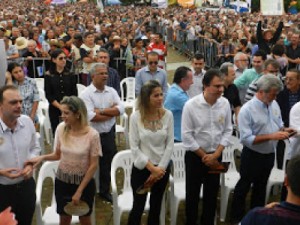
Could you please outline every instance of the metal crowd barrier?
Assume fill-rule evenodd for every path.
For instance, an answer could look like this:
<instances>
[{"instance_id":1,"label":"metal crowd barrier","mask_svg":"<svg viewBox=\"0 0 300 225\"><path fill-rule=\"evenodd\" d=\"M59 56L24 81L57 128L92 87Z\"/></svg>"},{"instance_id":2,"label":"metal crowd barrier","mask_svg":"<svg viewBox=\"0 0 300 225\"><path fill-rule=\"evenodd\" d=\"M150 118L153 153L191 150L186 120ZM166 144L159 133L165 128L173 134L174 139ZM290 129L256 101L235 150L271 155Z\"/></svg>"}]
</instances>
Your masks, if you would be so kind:
<instances>
[{"instance_id":1,"label":"metal crowd barrier","mask_svg":"<svg viewBox=\"0 0 300 225\"><path fill-rule=\"evenodd\" d=\"M202 53L204 55L205 61L207 67L214 67L216 63L216 58L218 50L218 46L217 43L213 42L208 39L202 37L198 37L194 40L190 40L187 38L188 34L187 31L182 30L178 30L174 31L172 27L168 27L163 34L166 36L166 39L169 45L170 45L177 49L181 54L185 54L187 57L192 58L196 52Z\"/></svg>"}]
</instances>

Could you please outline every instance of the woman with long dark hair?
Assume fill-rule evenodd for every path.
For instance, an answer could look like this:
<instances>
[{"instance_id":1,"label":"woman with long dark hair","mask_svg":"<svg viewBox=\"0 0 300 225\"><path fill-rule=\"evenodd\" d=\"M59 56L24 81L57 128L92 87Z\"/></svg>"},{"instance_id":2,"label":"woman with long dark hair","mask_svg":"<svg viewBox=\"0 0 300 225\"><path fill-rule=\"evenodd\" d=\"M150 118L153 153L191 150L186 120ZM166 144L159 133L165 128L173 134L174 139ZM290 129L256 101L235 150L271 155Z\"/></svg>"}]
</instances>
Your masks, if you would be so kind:
<instances>
[{"instance_id":1,"label":"woman with long dark hair","mask_svg":"<svg viewBox=\"0 0 300 225\"><path fill-rule=\"evenodd\" d=\"M35 80L26 76L25 75L23 69L18 63L14 62L13 62L8 65L6 76L7 81L6 84L12 84L16 86L19 90L23 100L22 105L22 114L24 114L30 117L34 122L38 121L36 114L40 98L38 88Z\"/></svg>"},{"instance_id":2,"label":"woman with long dark hair","mask_svg":"<svg viewBox=\"0 0 300 225\"><path fill-rule=\"evenodd\" d=\"M60 102L64 96L73 96L71 95L77 96L77 85L76 87L77 80L77 76L70 72L66 67L66 54L60 49L56 49L58 50L53 51L51 55L51 63L50 67L45 76L45 94L47 99L49 103L49 114L51 126L54 135L56 128L59 123L59 118L61 114L61 106Z\"/></svg>"}]
</instances>

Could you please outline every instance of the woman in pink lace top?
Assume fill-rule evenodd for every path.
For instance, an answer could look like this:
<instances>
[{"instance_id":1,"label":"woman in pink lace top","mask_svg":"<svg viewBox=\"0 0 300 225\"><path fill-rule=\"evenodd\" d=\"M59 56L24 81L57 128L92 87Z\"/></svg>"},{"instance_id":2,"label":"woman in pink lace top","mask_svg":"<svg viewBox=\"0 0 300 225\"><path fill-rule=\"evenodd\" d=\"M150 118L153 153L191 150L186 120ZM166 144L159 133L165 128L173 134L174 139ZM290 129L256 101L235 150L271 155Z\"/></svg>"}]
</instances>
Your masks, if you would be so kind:
<instances>
[{"instance_id":1,"label":"woman in pink lace top","mask_svg":"<svg viewBox=\"0 0 300 225\"><path fill-rule=\"evenodd\" d=\"M73 96L69 97L64 97L61 102L62 108L62 116L63 122L58 125L56 132L54 144L54 151L53 153L37 157L27 162L32 164L35 168L43 161L47 160L51 161L60 160L55 181L55 193L57 204L57 212L60 216L60 225L70 225L72 216L66 214L64 210L65 205L71 201L76 205L81 200L85 201L89 206L90 210L86 215L79 217L81 225L90 225L91 223L90 214L92 213L95 191L95 182L93 177L98 165L98 161L99 155L102 155L102 151L100 143L100 138L98 132L88 125L87 116L87 110L84 103L80 98Z\"/></svg>"}]
</instances>

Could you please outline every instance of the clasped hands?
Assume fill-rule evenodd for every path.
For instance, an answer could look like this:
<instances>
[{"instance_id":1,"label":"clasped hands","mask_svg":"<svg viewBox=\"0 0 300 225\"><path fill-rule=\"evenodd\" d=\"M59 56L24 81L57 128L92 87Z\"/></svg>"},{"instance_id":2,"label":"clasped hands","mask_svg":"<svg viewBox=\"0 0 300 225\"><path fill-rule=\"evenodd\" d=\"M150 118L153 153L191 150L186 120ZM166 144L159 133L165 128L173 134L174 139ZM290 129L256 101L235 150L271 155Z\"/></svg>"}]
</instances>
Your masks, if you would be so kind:
<instances>
[{"instance_id":1,"label":"clasped hands","mask_svg":"<svg viewBox=\"0 0 300 225\"><path fill-rule=\"evenodd\" d=\"M167 171L163 168L155 166L156 167L153 167L151 171L151 175L148 178L144 184L144 186L145 188L152 187L154 183L155 183L159 180L163 178L166 172Z\"/></svg>"}]
</instances>

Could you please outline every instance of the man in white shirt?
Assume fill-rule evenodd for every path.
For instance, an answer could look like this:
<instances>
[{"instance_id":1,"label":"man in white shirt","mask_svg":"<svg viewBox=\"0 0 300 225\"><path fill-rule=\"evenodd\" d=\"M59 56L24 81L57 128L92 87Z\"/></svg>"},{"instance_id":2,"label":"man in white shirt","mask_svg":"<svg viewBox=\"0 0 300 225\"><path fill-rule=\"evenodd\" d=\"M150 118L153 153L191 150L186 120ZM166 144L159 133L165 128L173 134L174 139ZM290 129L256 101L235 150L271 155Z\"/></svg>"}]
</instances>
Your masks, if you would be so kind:
<instances>
[{"instance_id":1,"label":"man in white shirt","mask_svg":"<svg viewBox=\"0 0 300 225\"><path fill-rule=\"evenodd\" d=\"M204 57L202 54L198 53L196 53L192 60L192 64L193 80L193 84L192 84L187 92L190 98L191 98L202 93L203 89L203 85L202 82L204 75L206 71L204 70L205 62Z\"/></svg>"},{"instance_id":2,"label":"man in white shirt","mask_svg":"<svg viewBox=\"0 0 300 225\"><path fill-rule=\"evenodd\" d=\"M0 212L10 206L13 212L14 212L19 225L29 225L32 223L32 219L35 209L35 202L36 198L35 189L35 182L32 177L33 173L33 166L25 162L39 155L41 149L40 148L39 143L36 139L36 133L34 125L31 119L27 116L21 114L22 98L17 88L9 85L1 88L0 91Z\"/></svg>"},{"instance_id":3,"label":"man in white shirt","mask_svg":"<svg viewBox=\"0 0 300 225\"><path fill-rule=\"evenodd\" d=\"M117 151L115 141L115 129L116 117L124 113L124 106L118 94L115 89L106 85L108 77L108 68L106 64L102 63L96 63L91 67L90 74L91 72L92 83L82 92L80 96L86 104L89 119L92 127L96 129L100 133L103 156L100 157L99 164L100 171L99 176L99 181L100 185L99 196L108 202L112 202L112 198L110 192L110 188L111 176L110 178L111 164L112 160Z\"/></svg>"},{"instance_id":4,"label":"man in white shirt","mask_svg":"<svg viewBox=\"0 0 300 225\"><path fill-rule=\"evenodd\" d=\"M203 203L201 220L201 224L210 225L214 225L214 221L217 202L217 197L219 186L220 175L208 172L218 165L221 158L223 149L230 144L229 139L232 133L231 110L228 100L223 97L224 85L223 76L219 70L212 69L207 71L203 79L203 83L204 89L203 93L187 101L184 107L182 117L182 140L184 149L186 149L185 159L186 173L186 225L196 225L198 220L198 206L201 187L203 183Z\"/></svg>"}]
</instances>

